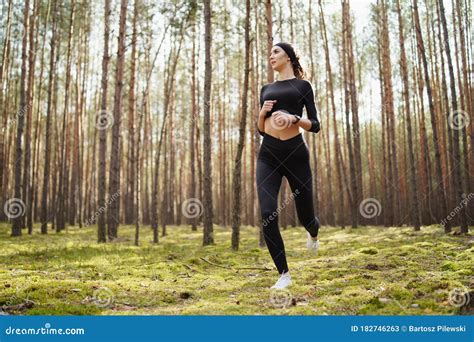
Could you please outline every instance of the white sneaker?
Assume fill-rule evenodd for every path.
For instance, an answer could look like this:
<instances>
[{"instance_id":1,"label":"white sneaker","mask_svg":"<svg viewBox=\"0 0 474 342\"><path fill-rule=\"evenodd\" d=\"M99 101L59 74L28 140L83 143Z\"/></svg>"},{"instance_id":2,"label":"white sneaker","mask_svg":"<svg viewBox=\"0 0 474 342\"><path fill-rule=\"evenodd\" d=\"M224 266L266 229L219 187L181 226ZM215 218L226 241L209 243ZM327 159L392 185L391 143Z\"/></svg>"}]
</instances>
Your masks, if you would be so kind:
<instances>
[{"instance_id":1,"label":"white sneaker","mask_svg":"<svg viewBox=\"0 0 474 342\"><path fill-rule=\"evenodd\" d=\"M314 240L311 236L309 232L307 232L307 249L314 252L316 254L319 248L319 240Z\"/></svg>"},{"instance_id":2,"label":"white sneaker","mask_svg":"<svg viewBox=\"0 0 474 342\"><path fill-rule=\"evenodd\" d=\"M272 289L283 289L287 287L292 284L291 276L288 271L287 273L283 273L277 281L271 288Z\"/></svg>"}]
</instances>

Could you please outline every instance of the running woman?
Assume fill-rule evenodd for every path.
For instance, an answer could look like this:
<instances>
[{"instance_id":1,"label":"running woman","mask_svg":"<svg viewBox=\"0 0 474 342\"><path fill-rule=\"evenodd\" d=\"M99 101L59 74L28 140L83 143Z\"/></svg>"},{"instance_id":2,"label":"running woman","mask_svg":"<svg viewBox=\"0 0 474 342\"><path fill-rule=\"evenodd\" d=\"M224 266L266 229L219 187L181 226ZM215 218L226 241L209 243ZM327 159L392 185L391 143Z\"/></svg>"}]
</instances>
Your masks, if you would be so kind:
<instances>
[{"instance_id":1,"label":"running woman","mask_svg":"<svg viewBox=\"0 0 474 342\"><path fill-rule=\"evenodd\" d=\"M281 42L272 47L269 60L273 69L279 73L279 80L263 86L260 93L260 110L257 126L259 134L263 136L257 160L256 175L258 196L263 224L263 234L271 256L279 273L279 278L272 289L283 289L292 284L287 262L284 244L278 225L278 195L283 175L288 179L295 202L299 221L307 231L307 248L316 253L319 247L318 235L320 222L314 213L313 203L312 176L308 146L300 129L315 133L320 132L320 123L318 119L314 101L314 95L311 83L304 79L304 72L292 44ZM301 118L303 106L306 108L307 118Z\"/></svg>"}]
</instances>

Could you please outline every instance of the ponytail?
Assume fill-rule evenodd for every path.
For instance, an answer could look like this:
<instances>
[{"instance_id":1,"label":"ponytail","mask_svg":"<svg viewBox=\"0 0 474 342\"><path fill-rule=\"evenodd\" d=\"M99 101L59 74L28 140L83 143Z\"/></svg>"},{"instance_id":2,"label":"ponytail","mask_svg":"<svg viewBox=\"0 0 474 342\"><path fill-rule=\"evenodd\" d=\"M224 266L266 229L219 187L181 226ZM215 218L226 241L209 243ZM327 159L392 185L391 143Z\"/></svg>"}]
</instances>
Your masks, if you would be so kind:
<instances>
[{"instance_id":1,"label":"ponytail","mask_svg":"<svg viewBox=\"0 0 474 342\"><path fill-rule=\"evenodd\" d=\"M295 77L298 79L304 79L306 75L299 61L299 57L296 53L294 48L290 43L280 42L276 44L274 44L280 47L286 52L290 59Z\"/></svg>"}]
</instances>

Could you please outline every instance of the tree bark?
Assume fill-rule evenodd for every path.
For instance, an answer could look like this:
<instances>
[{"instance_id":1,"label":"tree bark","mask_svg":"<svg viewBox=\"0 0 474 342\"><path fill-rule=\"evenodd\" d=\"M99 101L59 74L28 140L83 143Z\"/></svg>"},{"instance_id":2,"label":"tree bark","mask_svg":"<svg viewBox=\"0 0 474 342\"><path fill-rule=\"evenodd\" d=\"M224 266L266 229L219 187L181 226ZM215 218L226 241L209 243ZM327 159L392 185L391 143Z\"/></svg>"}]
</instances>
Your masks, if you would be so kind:
<instances>
[{"instance_id":1,"label":"tree bark","mask_svg":"<svg viewBox=\"0 0 474 342\"><path fill-rule=\"evenodd\" d=\"M110 203L108 213L108 228L107 232L109 240L115 240L118 236L118 228L120 221L119 208L120 210L120 180L121 156L120 133L122 110L122 101L123 79L125 59L125 46L126 28L127 8L128 0L121 0L119 29L117 53L117 58L115 74L115 86L113 116L112 138L109 179L109 199Z\"/></svg>"},{"instance_id":2,"label":"tree bark","mask_svg":"<svg viewBox=\"0 0 474 342\"><path fill-rule=\"evenodd\" d=\"M212 71L211 46L212 39L211 22L211 7L210 0L204 0L205 39L205 63L204 98L204 130L203 134L204 144L203 148L204 152L203 158L204 170L203 177L204 175L203 220L203 246L214 244L213 229L213 215L212 192L212 158L211 135L211 129L210 114L211 104L210 97L211 93Z\"/></svg>"},{"instance_id":3,"label":"tree bark","mask_svg":"<svg viewBox=\"0 0 474 342\"><path fill-rule=\"evenodd\" d=\"M233 250L238 250L239 245L240 229L241 219L240 221L241 203L241 188L242 166L242 154L245 142L247 121L247 97L249 85L249 81L250 63L249 59L250 51L250 40L249 36L250 26L250 0L246 0L246 5L245 28L244 26L245 36L244 40L245 48L244 75L242 97L241 115L239 131L239 140L236 153L235 161L235 165L233 177L233 202L232 225L232 239L231 244Z\"/></svg>"}]
</instances>

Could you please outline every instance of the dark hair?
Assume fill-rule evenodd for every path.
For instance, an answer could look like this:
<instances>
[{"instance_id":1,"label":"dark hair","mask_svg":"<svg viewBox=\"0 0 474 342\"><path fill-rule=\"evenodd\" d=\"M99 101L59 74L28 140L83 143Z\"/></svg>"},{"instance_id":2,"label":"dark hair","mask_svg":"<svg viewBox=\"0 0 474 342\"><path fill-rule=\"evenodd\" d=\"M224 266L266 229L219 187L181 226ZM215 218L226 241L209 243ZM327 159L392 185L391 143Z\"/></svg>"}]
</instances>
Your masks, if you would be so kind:
<instances>
[{"instance_id":1,"label":"dark hair","mask_svg":"<svg viewBox=\"0 0 474 342\"><path fill-rule=\"evenodd\" d=\"M275 45L280 47L286 52L290 59L295 76L298 79L304 79L305 77L305 72L302 67L299 61L299 57L296 53L294 47L289 43L284 42L280 42L276 44Z\"/></svg>"}]
</instances>

